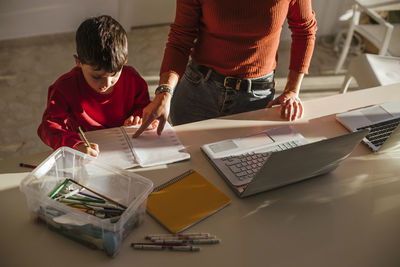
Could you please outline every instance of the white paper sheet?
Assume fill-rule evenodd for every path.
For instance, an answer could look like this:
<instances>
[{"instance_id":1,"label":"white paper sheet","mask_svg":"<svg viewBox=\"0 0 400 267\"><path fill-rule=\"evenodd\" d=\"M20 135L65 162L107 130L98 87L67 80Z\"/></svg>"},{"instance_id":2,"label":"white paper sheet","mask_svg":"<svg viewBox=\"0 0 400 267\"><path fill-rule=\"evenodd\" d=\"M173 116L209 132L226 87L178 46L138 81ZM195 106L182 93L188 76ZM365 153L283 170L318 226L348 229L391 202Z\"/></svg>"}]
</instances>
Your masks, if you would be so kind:
<instances>
[{"instance_id":1,"label":"white paper sheet","mask_svg":"<svg viewBox=\"0 0 400 267\"><path fill-rule=\"evenodd\" d=\"M156 130L145 131L137 138L131 138L138 128L138 126L111 128L86 132L85 134L89 142L98 143L100 152L98 159L110 165L125 169L137 166L146 167L162 164L166 164L191 158L189 154L181 143L171 125L167 122L161 136L158 136Z\"/></svg>"},{"instance_id":2,"label":"white paper sheet","mask_svg":"<svg viewBox=\"0 0 400 267\"><path fill-rule=\"evenodd\" d=\"M162 164L166 164L191 158L190 155L181 143L172 127L168 122L167 122L161 135L159 136L155 130L145 131L137 138L132 138L133 133L135 133L137 129L133 128L125 128L125 130L131 143L136 160L140 166L145 167Z\"/></svg>"}]
</instances>

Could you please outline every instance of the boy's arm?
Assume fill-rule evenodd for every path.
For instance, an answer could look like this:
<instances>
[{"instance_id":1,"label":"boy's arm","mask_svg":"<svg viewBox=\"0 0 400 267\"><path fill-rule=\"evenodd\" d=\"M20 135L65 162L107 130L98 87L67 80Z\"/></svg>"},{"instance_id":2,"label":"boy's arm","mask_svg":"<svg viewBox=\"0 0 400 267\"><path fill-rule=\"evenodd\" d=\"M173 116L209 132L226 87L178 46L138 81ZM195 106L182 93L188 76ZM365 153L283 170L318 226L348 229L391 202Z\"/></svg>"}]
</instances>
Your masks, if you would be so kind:
<instances>
[{"instance_id":1,"label":"boy's arm","mask_svg":"<svg viewBox=\"0 0 400 267\"><path fill-rule=\"evenodd\" d=\"M68 112L68 105L61 93L60 93L54 88L50 86L47 106L42 118L42 121L38 129L38 134L42 141L46 144L54 149L56 149L62 146L67 146L73 148L79 144L83 142L71 123L71 116Z\"/></svg>"}]
</instances>

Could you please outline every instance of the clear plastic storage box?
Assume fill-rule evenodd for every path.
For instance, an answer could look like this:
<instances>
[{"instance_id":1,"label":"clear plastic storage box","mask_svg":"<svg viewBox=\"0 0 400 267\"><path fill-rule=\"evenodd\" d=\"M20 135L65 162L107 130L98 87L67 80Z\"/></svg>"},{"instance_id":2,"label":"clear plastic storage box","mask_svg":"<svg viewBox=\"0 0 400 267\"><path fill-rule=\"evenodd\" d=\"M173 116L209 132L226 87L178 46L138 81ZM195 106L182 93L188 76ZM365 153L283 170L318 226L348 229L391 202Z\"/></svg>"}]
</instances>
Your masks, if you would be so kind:
<instances>
[{"instance_id":1,"label":"clear plastic storage box","mask_svg":"<svg viewBox=\"0 0 400 267\"><path fill-rule=\"evenodd\" d=\"M151 192L153 184L150 180L134 173L109 166L85 154L67 147L61 147L54 152L26 177L20 184L21 191L25 193L29 209L41 220L47 223L48 227L66 236L91 247L104 250L109 256L114 257L119 252L122 241L132 229L141 222L145 213L147 197ZM63 183L66 179L70 179L122 205L126 208L119 216L108 218L102 218L89 214L49 197L59 185Z\"/></svg>"}]
</instances>

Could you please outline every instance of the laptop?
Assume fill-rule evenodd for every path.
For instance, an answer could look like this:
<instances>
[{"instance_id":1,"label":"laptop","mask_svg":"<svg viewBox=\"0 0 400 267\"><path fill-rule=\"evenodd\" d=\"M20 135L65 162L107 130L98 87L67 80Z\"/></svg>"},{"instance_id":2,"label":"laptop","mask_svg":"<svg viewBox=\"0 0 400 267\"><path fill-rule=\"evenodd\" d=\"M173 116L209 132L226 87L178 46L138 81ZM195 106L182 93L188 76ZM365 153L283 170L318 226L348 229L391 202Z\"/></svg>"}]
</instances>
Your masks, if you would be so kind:
<instances>
[{"instance_id":1,"label":"laptop","mask_svg":"<svg viewBox=\"0 0 400 267\"><path fill-rule=\"evenodd\" d=\"M304 180L327 173L335 169L355 148L368 133L370 129L366 129L339 136L310 143L291 126L285 126L264 131L256 134L203 145L201 149L207 158L237 195L242 198Z\"/></svg>"},{"instance_id":2,"label":"laptop","mask_svg":"<svg viewBox=\"0 0 400 267\"><path fill-rule=\"evenodd\" d=\"M336 115L336 119L345 127L350 131L357 131L357 130L369 128L371 132L362 140L373 152L385 152L395 150L400 148L400 101L394 101L381 104L357 109L342 113Z\"/></svg>"}]
</instances>

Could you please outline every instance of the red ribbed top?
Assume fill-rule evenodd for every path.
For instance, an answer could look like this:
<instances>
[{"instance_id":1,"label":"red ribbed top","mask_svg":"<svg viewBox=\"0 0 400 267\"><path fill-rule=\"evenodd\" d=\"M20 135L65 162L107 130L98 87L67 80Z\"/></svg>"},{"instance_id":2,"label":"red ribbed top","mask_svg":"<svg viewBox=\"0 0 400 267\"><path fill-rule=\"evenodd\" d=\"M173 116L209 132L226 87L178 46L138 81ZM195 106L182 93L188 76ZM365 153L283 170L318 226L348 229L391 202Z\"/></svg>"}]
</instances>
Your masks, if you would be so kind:
<instances>
[{"instance_id":1,"label":"red ribbed top","mask_svg":"<svg viewBox=\"0 0 400 267\"><path fill-rule=\"evenodd\" d=\"M277 54L282 26L286 18L292 33L291 59L289 69L307 74L313 51L317 26L315 16L311 6L311 0L178 0L175 20L171 27L160 72L172 71L181 76L184 71L190 54L196 63L210 67L221 74L244 78L253 78L265 75L273 71L277 63Z\"/></svg>"}]
</instances>

